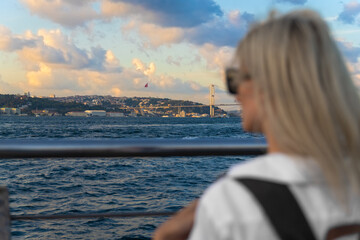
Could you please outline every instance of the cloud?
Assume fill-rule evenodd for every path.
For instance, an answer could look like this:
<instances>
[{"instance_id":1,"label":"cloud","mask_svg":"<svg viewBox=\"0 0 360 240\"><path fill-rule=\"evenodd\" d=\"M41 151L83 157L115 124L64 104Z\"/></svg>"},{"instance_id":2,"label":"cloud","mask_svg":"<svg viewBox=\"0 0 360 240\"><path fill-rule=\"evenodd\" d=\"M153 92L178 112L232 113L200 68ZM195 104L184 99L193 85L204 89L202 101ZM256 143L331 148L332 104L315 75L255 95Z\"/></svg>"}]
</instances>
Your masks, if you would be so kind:
<instances>
[{"instance_id":1,"label":"cloud","mask_svg":"<svg viewBox=\"0 0 360 240\"><path fill-rule=\"evenodd\" d=\"M19 35L14 35L9 29L2 25L0 25L0 50L5 51L9 51L9 52L18 50L22 49L26 47L35 47L38 41L30 32L25 33L23 36Z\"/></svg>"},{"instance_id":2,"label":"cloud","mask_svg":"<svg viewBox=\"0 0 360 240\"><path fill-rule=\"evenodd\" d=\"M44 90L47 92L58 91L56 92L66 91L74 93L84 93L89 92L96 93L96 91L102 91L102 88L107 89L108 81L108 75L112 75L108 73L92 71L87 69L79 70L68 69L66 70L57 68L53 68L45 63L40 63L38 69L32 71L28 71L26 75L27 81L20 84L22 87L31 91L32 92L38 92Z\"/></svg>"},{"instance_id":3,"label":"cloud","mask_svg":"<svg viewBox=\"0 0 360 240\"><path fill-rule=\"evenodd\" d=\"M99 46L92 47L88 50L77 47L71 39L59 30L47 30L41 29L35 34L29 32L19 35L14 35L5 27L1 26L0 31L7 36L0 36L1 50L13 52L17 54L20 61L24 66L26 81L19 83L19 88L28 91L38 94L51 92L57 95L92 94L112 94L116 96L134 94L132 95L141 94L145 95L154 94L162 94L170 98L174 94L187 94L197 92L204 92L206 88L194 82L183 81L180 79L165 75L158 75L156 72L156 66L155 62L146 63L137 57L132 60L132 66L128 68L123 68L115 55L111 50L106 50ZM8 89L11 87L0 81L0 89L3 85ZM144 88L145 83L149 82L149 88Z\"/></svg>"},{"instance_id":4,"label":"cloud","mask_svg":"<svg viewBox=\"0 0 360 240\"><path fill-rule=\"evenodd\" d=\"M246 32L249 26L255 19L255 15L247 12L240 12L239 9L231 12L224 18L210 18L201 24L189 28L177 26L169 27L169 24L153 23L148 23L144 18L130 21L130 22L122 27L123 33L127 34L131 31L137 32L142 38L144 47L150 47L148 46L156 47L178 43L185 41L197 45L202 45L206 43L210 43L217 46L235 46L239 40ZM191 19L191 16L183 16L187 19ZM168 18L176 18L176 15ZM126 7L121 7L121 9L128 8ZM124 4L123 2L116 4Z\"/></svg>"},{"instance_id":5,"label":"cloud","mask_svg":"<svg viewBox=\"0 0 360 240\"><path fill-rule=\"evenodd\" d=\"M41 88L48 86L51 86L52 78L52 72L51 68L46 65L42 63L39 64L39 69L36 71L29 71L27 74L28 83L30 87Z\"/></svg>"},{"instance_id":6,"label":"cloud","mask_svg":"<svg viewBox=\"0 0 360 240\"><path fill-rule=\"evenodd\" d=\"M219 5L214 0L194 0L190 1L174 0L154 0L150 1L146 0L85 0L80 1L62 0L21 0L25 6L29 9L31 13L67 27L85 26L89 21L96 20L104 20L116 17L141 17L143 21L159 25L163 27L176 27L187 28L196 26L212 20L216 17L221 17L223 13ZM100 9L95 8L95 4L100 4Z\"/></svg>"},{"instance_id":7,"label":"cloud","mask_svg":"<svg viewBox=\"0 0 360 240\"><path fill-rule=\"evenodd\" d=\"M81 49L74 44L69 37L65 35L59 30L48 30L40 29L35 36L29 31L21 35L14 35L5 26L0 26L0 50L12 52L16 52L21 60L28 70L33 70L39 68L39 64L42 63L52 68L71 69L89 69L99 71L122 71L118 61L110 50L106 50L98 46L97 47L93 47L89 50Z\"/></svg>"},{"instance_id":8,"label":"cloud","mask_svg":"<svg viewBox=\"0 0 360 240\"><path fill-rule=\"evenodd\" d=\"M16 51L26 70L26 80L18 84L22 91L30 91L37 95L46 95L51 92L57 95L92 94L98 94L120 96L137 96L141 95L146 96L152 95L168 97L180 96L196 92L201 93L207 89L194 82L183 81L180 79L165 75L157 75L155 62L145 63L137 57L132 60L133 66L129 68L121 67L119 61L111 50L105 50L99 47L95 47L88 51L82 50L78 48L72 43L68 37L63 35L59 30L53 30L47 31L43 30L32 36L38 37L38 42L36 46L32 48L25 47ZM144 88L145 83L149 82L149 88ZM122 71L117 71L120 67Z\"/></svg>"},{"instance_id":9,"label":"cloud","mask_svg":"<svg viewBox=\"0 0 360 240\"><path fill-rule=\"evenodd\" d=\"M197 83L193 81L184 81L178 78L175 78L168 75L158 75L160 76L156 76L149 82L149 86L148 88L144 88L144 84L140 83L139 82L136 86L138 91L139 90L145 92L149 92L149 91L153 94L159 94L157 93L167 94L168 96L172 96L172 94L178 94L189 95L197 93L207 93L209 88L205 87L204 87Z\"/></svg>"},{"instance_id":10,"label":"cloud","mask_svg":"<svg viewBox=\"0 0 360 240\"><path fill-rule=\"evenodd\" d=\"M77 69L63 69L53 68L41 62L38 69L32 71L28 71L26 75L26 81L20 83L20 87L25 90L32 92L37 95L46 94L51 92L57 95L75 95L99 94L106 95L113 94L117 96L124 91L122 89L128 89L127 85L129 81L125 72L100 72L87 69L75 70Z\"/></svg>"},{"instance_id":11,"label":"cloud","mask_svg":"<svg viewBox=\"0 0 360 240\"><path fill-rule=\"evenodd\" d=\"M248 23L254 20L254 15L246 12L233 11L228 15L225 14L217 3L213 0L189 0L187 1L179 0L90 0L76 1L66 0L21 0L29 9L31 13L35 14L66 27L71 27L82 26L91 27L89 23L95 20L106 21L113 19L128 19L129 23L122 27L123 32L136 31L139 35L147 37L142 47L158 47L162 45L168 45L185 41L199 45L206 43L210 43L220 46L234 46L247 29Z\"/></svg>"},{"instance_id":12,"label":"cloud","mask_svg":"<svg viewBox=\"0 0 360 240\"><path fill-rule=\"evenodd\" d=\"M131 31L135 31L142 37L143 47L149 47L149 45L155 48L164 45L168 45L178 43L185 41L192 44L201 45L208 43L221 47L222 46L229 46L234 47L246 32L249 26L255 19L255 15L247 12L239 13L241 12L237 10L229 13L226 19L216 19L212 21L192 28L164 27L139 21L131 21L122 28L124 34L127 34Z\"/></svg>"},{"instance_id":13,"label":"cloud","mask_svg":"<svg viewBox=\"0 0 360 240\"><path fill-rule=\"evenodd\" d=\"M353 24L356 18L360 12L360 3L357 2L357 1L353 1L346 4L344 4L344 8L342 12L339 14L338 19L340 21L347 24Z\"/></svg>"},{"instance_id":14,"label":"cloud","mask_svg":"<svg viewBox=\"0 0 360 240\"><path fill-rule=\"evenodd\" d=\"M120 63L116 56L114 54L111 50L107 50L105 56L105 61L104 65L106 69L110 72L117 72L121 71Z\"/></svg>"},{"instance_id":15,"label":"cloud","mask_svg":"<svg viewBox=\"0 0 360 240\"><path fill-rule=\"evenodd\" d=\"M48 19L54 22L62 25L68 27L84 26L87 22L92 20L101 18L101 14L100 16L93 7L92 3L99 1L97 0L76 1L66 0L54 0L50 1L46 0L21 0L25 6L27 6L31 13L39 16L43 18Z\"/></svg>"},{"instance_id":16,"label":"cloud","mask_svg":"<svg viewBox=\"0 0 360 240\"><path fill-rule=\"evenodd\" d=\"M255 17L254 15L246 12L242 13L239 11L233 11L229 13L228 18L224 20L222 19L206 24L188 31L185 35L187 40L198 45L202 45L206 43L210 43L217 46L230 46L235 47L241 37L242 38L246 32L250 23L254 21Z\"/></svg>"},{"instance_id":17,"label":"cloud","mask_svg":"<svg viewBox=\"0 0 360 240\"><path fill-rule=\"evenodd\" d=\"M358 74L356 74L354 78L354 82L357 87L359 90L360 93L360 73Z\"/></svg>"},{"instance_id":18,"label":"cloud","mask_svg":"<svg viewBox=\"0 0 360 240\"><path fill-rule=\"evenodd\" d=\"M111 95L116 97L120 97L124 94L123 93L121 89L117 87L113 87L111 90Z\"/></svg>"},{"instance_id":19,"label":"cloud","mask_svg":"<svg viewBox=\"0 0 360 240\"><path fill-rule=\"evenodd\" d=\"M166 62L170 65L175 65L179 67L180 65L181 67L181 63L183 59L180 57L175 57L175 58L172 56L168 56L166 60Z\"/></svg>"},{"instance_id":20,"label":"cloud","mask_svg":"<svg viewBox=\"0 0 360 240\"><path fill-rule=\"evenodd\" d=\"M359 89L360 91L360 47L356 46L349 42L345 41L341 39L337 39L337 43L340 50L344 56L345 58L348 70L349 70L355 84Z\"/></svg>"},{"instance_id":21,"label":"cloud","mask_svg":"<svg viewBox=\"0 0 360 240\"><path fill-rule=\"evenodd\" d=\"M1 74L0 77L0 91L2 94L7 93L17 93L21 92L21 89L13 84L3 81L3 78Z\"/></svg>"},{"instance_id":22,"label":"cloud","mask_svg":"<svg viewBox=\"0 0 360 240\"><path fill-rule=\"evenodd\" d=\"M130 90L136 90L145 93L151 91L151 93L156 94L162 93L163 94L175 94L173 93L190 94L196 92L201 93L208 92L208 89L193 81L184 81L178 78L175 78L164 74L158 75L155 73L156 67L155 63L151 62L148 65L139 59L135 58L132 61L134 68L137 72L132 72L128 70L127 74L129 78L132 78L132 86L125 87ZM146 83L150 84L148 88L144 88Z\"/></svg>"},{"instance_id":23,"label":"cloud","mask_svg":"<svg viewBox=\"0 0 360 240\"><path fill-rule=\"evenodd\" d=\"M139 59L136 58L132 60L132 64L135 66L136 70L140 71L141 72L146 76L152 76L155 72L156 68L155 63L151 62L148 66L148 67Z\"/></svg>"},{"instance_id":24,"label":"cloud","mask_svg":"<svg viewBox=\"0 0 360 240\"><path fill-rule=\"evenodd\" d=\"M296 5L303 5L308 1L306 0L276 0L276 2L281 3L290 3Z\"/></svg>"},{"instance_id":25,"label":"cloud","mask_svg":"<svg viewBox=\"0 0 360 240\"><path fill-rule=\"evenodd\" d=\"M150 92L153 94L164 94L172 97L172 94L179 93L187 95L187 94L202 93L208 92L208 89L193 81L184 81L178 78L175 78L164 74L158 75L155 73L156 67L155 63L151 62L148 65L139 59L135 58L132 62L134 67L135 73L128 68L126 75L127 78L132 79L132 86L127 85L126 89L132 90L136 90L139 92L149 93ZM144 89L145 83L149 83L149 87Z\"/></svg>"},{"instance_id":26,"label":"cloud","mask_svg":"<svg viewBox=\"0 0 360 240\"><path fill-rule=\"evenodd\" d=\"M157 25L153 24L137 22L136 21L132 21L122 27L123 33L126 34L132 30L138 32L142 36L146 36L148 41L144 41L143 45L150 45L154 47L158 47L162 45L168 45L181 42L185 33L183 29L175 27L161 27Z\"/></svg>"},{"instance_id":27,"label":"cloud","mask_svg":"<svg viewBox=\"0 0 360 240\"><path fill-rule=\"evenodd\" d=\"M148 22L156 24L163 27L175 27L188 28L200 25L210 21L217 17L222 17L223 13L219 5L212 0L194 0L190 1L176 0L154 0L150 1L146 0L108 0L103 3L102 12L106 15L114 17L115 16L130 16L132 15L141 16L144 22Z\"/></svg>"},{"instance_id":28,"label":"cloud","mask_svg":"<svg viewBox=\"0 0 360 240\"><path fill-rule=\"evenodd\" d=\"M95 94L108 95L114 92L111 90L117 86L116 81L111 79L111 74L107 73L90 71L88 70L73 70L65 71L58 69L52 69L47 66L43 66L37 71L32 71L27 73L27 80L19 84L22 89L32 92L35 95L48 95L49 93L53 93L59 96L70 95L91 95Z\"/></svg>"},{"instance_id":29,"label":"cloud","mask_svg":"<svg viewBox=\"0 0 360 240\"><path fill-rule=\"evenodd\" d=\"M358 62L358 60L360 56L360 47L354 46L352 43L344 41L345 40L338 39L337 42L337 44L340 50L345 57L349 62L354 63Z\"/></svg>"},{"instance_id":30,"label":"cloud","mask_svg":"<svg viewBox=\"0 0 360 240\"><path fill-rule=\"evenodd\" d=\"M201 47L199 51L201 56L205 59L207 63L207 68L210 70L221 71L226 68L225 67L229 65L231 59L234 53L234 48L226 47L222 47L218 48L217 46L210 44L205 44L205 45Z\"/></svg>"},{"instance_id":31,"label":"cloud","mask_svg":"<svg viewBox=\"0 0 360 240\"><path fill-rule=\"evenodd\" d=\"M206 61L208 69L218 71L222 68L231 50L246 31L250 22L254 20L254 15L246 12L234 11L225 14L213 0L191 0L187 1L173 0L155 0L151 1L139 0L85 0L81 1L63 0L20 0L28 7L30 12L66 27L84 26L88 27L99 22L95 20L127 19L127 24L121 21L123 33L129 33L134 32L142 37L144 46L157 47L184 42L190 43L189 47L201 46L200 54ZM84 48L76 43L60 29L52 30L41 29L36 32L27 32L19 35L13 34L9 29L0 26L0 50L16 53L26 72L26 81L22 83L22 88L31 92L48 91L58 91L55 95L72 94L87 94L96 93L101 94L128 95L133 93L154 94L158 93L170 96L174 93L185 94L192 92L207 93L208 89L196 83L157 73L154 59L145 63L135 56L130 67L123 67L112 50L104 48L98 45ZM180 65L182 59L172 56L166 59L169 64ZM144 88L145 82L150 82L149 88Z\"/></svg>"}]
</instances>

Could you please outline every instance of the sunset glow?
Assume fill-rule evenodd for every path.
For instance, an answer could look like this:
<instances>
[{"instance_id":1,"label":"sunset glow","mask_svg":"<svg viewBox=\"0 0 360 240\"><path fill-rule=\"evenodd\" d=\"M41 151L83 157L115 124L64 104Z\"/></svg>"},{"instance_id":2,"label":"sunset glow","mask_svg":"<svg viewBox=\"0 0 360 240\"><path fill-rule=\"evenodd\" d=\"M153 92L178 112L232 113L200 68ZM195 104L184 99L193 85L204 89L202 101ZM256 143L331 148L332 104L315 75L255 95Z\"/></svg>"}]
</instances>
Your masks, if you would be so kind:
<instances>
[{"instance_id":1,"label":"sunset glow","mask_svg":"<svg viewBox=\"0 0 360 240\"><path fill-rule=\"evenodd\" d=\"M243 37L251 23L265 18L269 10L276 9L281 12L305 7L315 9L327 20L340 47L345 56L357 86L360 86L360 26L360 1L273 0L238 1L226 0L86 0L79 1L64 0L13 0L0 2L0 94L15 94L27 92L37 96L47 96L51 94L58 96L81 95L96 95L160 97L195 100L201 102L208 102L209 84L216 84L216 101L223 103L233 102L232 98L225 93L223 81L223 70L229 63L237 42Z\"/></svg>"}]
</instances>

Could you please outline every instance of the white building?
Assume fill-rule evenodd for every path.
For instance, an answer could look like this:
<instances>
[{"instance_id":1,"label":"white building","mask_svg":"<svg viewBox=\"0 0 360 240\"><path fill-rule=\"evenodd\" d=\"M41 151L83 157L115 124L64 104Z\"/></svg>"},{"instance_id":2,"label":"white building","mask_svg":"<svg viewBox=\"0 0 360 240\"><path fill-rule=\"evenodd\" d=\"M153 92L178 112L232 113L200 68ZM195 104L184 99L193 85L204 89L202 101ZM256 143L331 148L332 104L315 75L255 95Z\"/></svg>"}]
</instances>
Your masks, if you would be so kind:
<instances>
[{"instance_id":1,"label":"white building","mask_svg":"<svg viewBox=\"0 0 360 240\"><path fill-rule=\"evenodd\" d=\"M90 117L93 116L106 117L106 111L104 110L86 110L85 113L88 114L86 115Z\"/></svg>"},{"instance_id":2,"label":"white building","mask_svg":"<svg viewBox=\"0 0 360 240\"><path fill-rule=\"evenodd\" d=\"M182 118L186 117L186 113L183 109L180 113L176 114L176 117L182 117Z\"/></svg>"},{"instance_id":3,"label":"white building","mask_svg":"<svg viewBox=\"0 0 360 240\"><path fill-rule=\"evenodd\" d=\"M21 114L21 112L19 108L0 108L0 112L3 114L19 115Z\"/></svg>"},{"instance_id":4,"label":"white building","mask_svg":"<svg viewBox=\"0 0 360 240\"><path fill-rule=\"evenodd\" d=\"M116 112L109 112L108 111L107 116L112 117L124 117L124 113Z\"/></svg>"},{"instance_id":5,"label":"white building","mask_svg":"<svg viewBox=\"0 0 360 240\"><path fill-rule=\"evenodd\" d=\"M1 113L6 114L11 114L11 108L2 108L0 109Z\"/></svg>"},{"instance_id":6,"label":"white building","mask_svg":"<svg viewBox=\"0 0 360 240\"><path fill-rule=\"evenodd\" d=\"M66 116L79 117L85 117L88 115L84 112L80 112L74 111L72 112L68 112L65 114Z\"/></svg>"}]
</instances>

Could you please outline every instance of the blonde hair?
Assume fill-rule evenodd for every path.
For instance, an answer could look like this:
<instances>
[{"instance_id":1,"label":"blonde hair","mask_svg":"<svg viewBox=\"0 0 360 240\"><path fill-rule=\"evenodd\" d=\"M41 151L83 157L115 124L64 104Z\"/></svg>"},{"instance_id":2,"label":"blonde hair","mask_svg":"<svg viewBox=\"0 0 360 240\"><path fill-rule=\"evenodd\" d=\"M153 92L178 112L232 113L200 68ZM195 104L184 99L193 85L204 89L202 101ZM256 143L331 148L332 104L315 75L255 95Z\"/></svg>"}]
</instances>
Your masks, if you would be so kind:
<instances>
[{"instance_id":1,"label":"blonde hair","mask_svg":"<svg viewBox=\"0 0 360 240\"><path fill-rule=\"evenodd\" d=\"M355 189L360 189L360 99L358 93L336 44L330 35L327 25L318 14L310 10L298 10L276 18L273 13L267 20L254 26L239 44L235 58L240 62L240 68L247 70L252 77L259 102L262 106L263 113L267 120L276 140L282 151L292 154L309 157L315 160L322 169L327 180L334 191L342 194L345 185L348 190L349 184Z\"/></svg>"}]
</instances>

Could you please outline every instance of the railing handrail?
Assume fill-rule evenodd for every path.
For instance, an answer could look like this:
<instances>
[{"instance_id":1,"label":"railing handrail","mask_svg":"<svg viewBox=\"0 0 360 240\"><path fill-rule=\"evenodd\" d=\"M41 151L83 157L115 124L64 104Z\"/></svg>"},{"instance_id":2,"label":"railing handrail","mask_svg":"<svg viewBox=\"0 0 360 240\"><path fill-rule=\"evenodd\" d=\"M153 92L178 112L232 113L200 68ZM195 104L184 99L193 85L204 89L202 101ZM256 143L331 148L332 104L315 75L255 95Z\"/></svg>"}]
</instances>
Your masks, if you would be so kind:
<instances>
[{"instance_id":1,"label":"railing handrail","mask_svg":"<svg viewBox=\"0 0 360 240\"><path fill-rule=\"evenodd\" d=\"M42 214L18 215L11 215L10 218L12 221L21 220L50 220L69 219L73 219L96 218L121 218L132 217L130 218L139 217L157 217L168 216L172 215L176 213L176 211L161 211L157 212L154 211L150 212L120 212L98 213L92 213L70 214L56 214L46 215Z\"/></svg>"},{"instance_id":2,"label":"railing handrail","mask_svg":"<svg viewBox=\"0 0 360 240\"><path fill-rule=\"evenodd\" d=\"M88 158L99 157L107 158L118 157L158 157L181 156L211 156L252 155L259 155L266 152L267 145L264 139L257 139L221 138L197 138L193 139L97 139L85 140L39 139L35 140L31 139L22 139L0 140L0 159L59 158L80 158L84 157ZM26 220L72 219L91 218L135 217L147 217L168 216L174 214L174 211L150 212L92 213L68 214L40 215L10 215L8 200L8 190L4 187L0 187L0 239L11 239L11 234L10 227L11 221Z\"/></svg>"},{"instance_id":3,"label":"railing handrail","mask_svg":"<svg viewBox=\"0 0 360 240\"><path fill-rule=\"evenodd\" d=\"M106 158L117 157L158 157L181 156L210 156L251 155L259 155L266 152L267 146L264 139L258 139L248 140L236 138L206 138L184 139L142 139L90 139L86 140L38 139L35 140L29 139L0 140L0 159L49 158L87 158L102 157Z\"/></svg>"}]
</instances>

